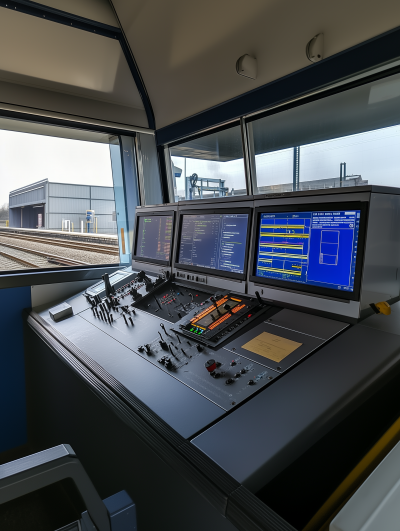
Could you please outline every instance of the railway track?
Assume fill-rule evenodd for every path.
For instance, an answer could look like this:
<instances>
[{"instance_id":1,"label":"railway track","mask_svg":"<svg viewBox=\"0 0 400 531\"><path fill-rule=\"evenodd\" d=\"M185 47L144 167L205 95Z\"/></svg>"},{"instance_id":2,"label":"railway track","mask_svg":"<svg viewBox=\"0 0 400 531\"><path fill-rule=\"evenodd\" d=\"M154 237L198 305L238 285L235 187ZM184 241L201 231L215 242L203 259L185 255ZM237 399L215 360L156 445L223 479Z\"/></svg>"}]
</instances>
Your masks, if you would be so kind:
<instances>
[{"instance_id":1,"label":"railway track","mask_svg":"<svg viewBox=\"0 0 400 531\"><path fill-rule=\"evenodd\" d=\"M10 238L52 245L56 245L59 247L64 247L74 249L83 250L87 252L94 252L119 256L119 249L116 245L114 249L112 245L98 244L94 244L90 242L83 242L65 241L55 238L34 236L23 234L14 234L6 233L2 231L0 235L5 237Z\"/></svg>"},{"instance_id":2,"label":"railway track","mask_svg":"<svg viewBox=\"0 0 400 531\"><path fill-rule=\"evenodd\" d=\"M56 255L16 246L10 244L0 243L0 256L8 262L16 263L16 264L21 265L25 268L46 268L54 265L65 266L70 266L90 265L88 263L70 259ZM6 269L15 269L15 267L5 267L13 264L5 263L3 267Z\"/></svg>"}]
</instances>

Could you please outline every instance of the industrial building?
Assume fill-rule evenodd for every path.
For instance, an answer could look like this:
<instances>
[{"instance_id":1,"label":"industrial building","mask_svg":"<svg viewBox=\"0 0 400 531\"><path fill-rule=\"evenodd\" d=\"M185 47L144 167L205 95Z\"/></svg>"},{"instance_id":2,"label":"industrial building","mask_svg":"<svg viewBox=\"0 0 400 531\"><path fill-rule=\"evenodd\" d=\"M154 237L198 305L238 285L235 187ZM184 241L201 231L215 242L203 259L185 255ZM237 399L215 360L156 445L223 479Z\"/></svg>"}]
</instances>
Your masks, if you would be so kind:
<instances>
[{"instance_id":1,"label":"industrial building","mask_svg":"<svg viewBox=\"0 0 400 531\"><path fill-rule=\"evenodd\" d=\"M11 191L9 195L9 227L16 228L27 228L32 229L39 228L57 231L64 230L76 232L88 232L87 210L94 210L94 223L89 225L89 232L95 232L103 234L117 234L117 229L115 209L114 187L97 186L51 182L45 179Z\"/></svg>"}]
</instances>

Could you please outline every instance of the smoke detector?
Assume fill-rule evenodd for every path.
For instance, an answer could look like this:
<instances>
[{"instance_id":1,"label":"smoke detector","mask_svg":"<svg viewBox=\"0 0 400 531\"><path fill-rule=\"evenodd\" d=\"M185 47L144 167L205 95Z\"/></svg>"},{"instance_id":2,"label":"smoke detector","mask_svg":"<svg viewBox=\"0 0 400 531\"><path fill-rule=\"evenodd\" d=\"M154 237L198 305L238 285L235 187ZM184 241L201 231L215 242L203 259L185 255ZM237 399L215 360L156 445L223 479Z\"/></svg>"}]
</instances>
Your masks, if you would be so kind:
<instances>
[{"instance_id":1,"label":"smoke detector","mask_svg":"<svg viewBox=\"0 0 400 531\"><path fill-rule=\"evenodd\" d=\"M307 43L306 50L306 55L309 60L314 63L318 62L323 59L323 51L324 37L323 32L315 36Z\"/></svg>"},{"instance_id":2,"label":"smoke detector","mask_svg":"<svg viewBox=\"0 0 400 531\"><path fill-rule=\"evenodd\" d=\"M257 75L257 63L256 59L247 54L245 54L238 59L236 63L236 70L238 74L252 79L256 79Z\"/></svg>"}]
</instances>

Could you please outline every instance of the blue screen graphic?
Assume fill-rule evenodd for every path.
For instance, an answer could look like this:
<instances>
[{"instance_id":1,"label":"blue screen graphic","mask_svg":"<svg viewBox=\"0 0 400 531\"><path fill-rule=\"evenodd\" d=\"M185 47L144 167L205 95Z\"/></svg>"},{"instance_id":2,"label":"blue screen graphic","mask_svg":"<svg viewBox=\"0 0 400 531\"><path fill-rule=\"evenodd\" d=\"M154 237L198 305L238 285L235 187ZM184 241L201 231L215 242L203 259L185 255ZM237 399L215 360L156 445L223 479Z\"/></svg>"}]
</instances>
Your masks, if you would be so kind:
<instances>
[{"instance_id":1,"label":"blue screen graphic","mask_svg":"<svg viewBox=\"0 0 400 531\"><path fill-rule=\"evenodd\" d=\"M196 215L183 215L179 247L179 263L200 267L235 273L243 274L246 251L246 245L248 221L248 214L198 214Z\"/></svg>"},{"instance_id":2,"label":"blue screen graphic","mask_svg":"<svg viewBox=\"0 0 400 531\"><path fill-rule=\"evenodd\" d=\"M354 288L354 281L360 219L360 210L350 211L322 211L278 213L262 213L260 219L256 269L256 276L351 292Z\"/></svg>"}]
</instances>

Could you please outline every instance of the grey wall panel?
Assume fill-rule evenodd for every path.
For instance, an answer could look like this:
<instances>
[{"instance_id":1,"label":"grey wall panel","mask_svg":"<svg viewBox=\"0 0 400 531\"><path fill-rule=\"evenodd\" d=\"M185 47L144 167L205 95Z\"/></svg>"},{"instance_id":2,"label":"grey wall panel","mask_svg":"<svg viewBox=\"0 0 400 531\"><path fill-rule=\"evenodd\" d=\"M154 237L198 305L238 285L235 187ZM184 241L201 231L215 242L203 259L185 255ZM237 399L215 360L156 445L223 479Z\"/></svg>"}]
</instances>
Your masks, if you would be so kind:
<instances>
[{"instance_id":1,"label":"grey wall panel","mask_svg":"<svg viewBox=\"0 0 400 531\"><path fill-rule=\"evenodd\" d=\"M48 214L48 230L61 230L62 226L62 220L69 219L74 225L74 230L79 232L80 223L80 219L84 219L83 217L75 214L65 214L59 213L55 214ZM85 228L85 222L84 225Z\"/></svg>"},{"instance_id":2,"label":"grey wall panel","mask_svg":"<svg viewBox=\"0 0 400 531\"><path fill-rule=\"evenodd\" d=\"M9 226L11 227L20 228L21 226L21 210L20 208L16 208L14 209L10 209L9 212Z\"/></svg>"},{"instance_id":3,"label":"grey wall panel","mask_svg":"<svg viewBox=\"0 0 400 531\"><path fill-rule=\"evenodd\" d=\"M86 218L84 214L58 213L50 213L48 216L48 230L61 230L62 220L70 220L73 225L74 232L80 232L81 221L83 221L84 232L86 232ZM97 233L113 234L117 234L116 222L112 220L112 215L96 215L97 219ZM18 225L12 225L19 227L20 219L20 209L18 209L18 214L15 218L15 222Z\"/></svg>"},{"instance_id":4,"label":"grey wall panel","mask_svg":"<svg viewBox=\"0 0 400 531\"><path fill-rule=\"evenodd\" d=\"M78 199L53 197L49 197L48 212L51 213L73 213L85 215L87 209L90 209L90 201L87 199Z\"/></svg>"},{"instance_id":5,"label":"grey wall panel","mask_svg":"<svg viewBox=\"0 0 400 531\"><path fill-rule=\"evenodd\" d=\"M92 200L91 203L91 208L95 211L95 215L106 214L111 215L115 210L115 202L113 201L99 200Z\"/></svg>"},{"instance_id":6,"label":"grey wall panel","mask_svg":"<svg viewBox=\"0 0 400 531\"><path fill-rule=\"evenodd\" d=\"M109 200L114 201L114 191L113 187L100 187L92 186L91 189L91 198L94 199L98 199Z\"/></svg>"},{"instance_id":7,"label":"grey wall panel","mask_svg":"<svg viewBox=\"0 0 400 531\"><path fill-rule=\"evenodd\" d=\"M400 218L400 196L392 194L372 193L370 203L367 238L366 243L361 298L361 309L369 308L369 304L398 297L400 292L399 280L400 250L399 230Z\"/></svg>"},{"instance_id":8,"label":"grey wall panel","mask_svg":"<svg viewBox=\"0 0 400 531\"><path fill-rule=\"evenodd\" d=\"M90 198L90 186L77 185L71 184L53 183L49 183L49 196L63 197L80 198Z\"/></svg>"},{"instance_id":9,"label":"grey wall panel","mask_svg":"<svg viewBox=\"0 0 400 531\"><path fill-rule=\"evenodd\" d=\"M44 201L45 197L45 187L46 186L42 185L36 188L35 186L33 190L29 190L25 192L10 196L10 207L27 204L35 202L40 202Z\"/></svg>"}]
</instances>

